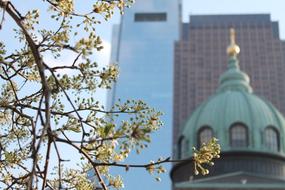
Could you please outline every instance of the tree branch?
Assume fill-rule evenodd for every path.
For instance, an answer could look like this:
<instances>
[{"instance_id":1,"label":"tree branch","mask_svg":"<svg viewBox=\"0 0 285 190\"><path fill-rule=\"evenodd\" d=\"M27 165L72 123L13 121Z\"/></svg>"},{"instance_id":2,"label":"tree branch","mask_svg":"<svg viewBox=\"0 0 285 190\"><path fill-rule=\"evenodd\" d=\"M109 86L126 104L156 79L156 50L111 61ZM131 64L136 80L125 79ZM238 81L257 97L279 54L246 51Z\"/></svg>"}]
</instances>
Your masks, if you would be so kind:
<instances>
[{"instance_id":1,"label":"tree branch","mask_svg":"<svg viewBox=\"0 0 285 190\"><path fill-rule=\"evenodd\" d=\"M50 90L46 79L44 66L38 47L29 33L26 29L23 23L23 18L19 12L13 5L10 1L6 2L2 0L0 2L0 6L7 11L7 12L16 23L22 30L25 36L27 42L31 50L40 75L43 91L45 98L45 120L44 127L42 133L42 137L49 128L50 130ZM33 181L33 175L32 175L30 180Z\"/></svg>"}]
</instances>

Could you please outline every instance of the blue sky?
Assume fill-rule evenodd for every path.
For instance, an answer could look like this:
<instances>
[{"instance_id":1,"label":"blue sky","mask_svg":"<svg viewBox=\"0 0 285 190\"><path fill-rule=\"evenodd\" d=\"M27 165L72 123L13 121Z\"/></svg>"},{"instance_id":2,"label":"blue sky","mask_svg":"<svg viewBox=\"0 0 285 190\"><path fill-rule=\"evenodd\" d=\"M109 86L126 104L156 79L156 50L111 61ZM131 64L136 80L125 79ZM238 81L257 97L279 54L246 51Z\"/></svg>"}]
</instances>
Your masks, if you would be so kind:
<instances>
[{"instance_id":1,"label":"blue sky","mask_svg":"<svg viewBox=\"0 0 285 190\"><path fill-rule=\"evenodd\" d=\"M285 0L238 0L234 1L230 0L183 0L183 21L188 21L189 15L192 14L235 14L266 13L271 14L271 20L279 22L280 32L281 39L285 39L285 13L284 9L285 5ZM102 37L105 44L105 49L99 54L95 54L95 59L102 65L108 64L110 52L111 33L113 24L119 24L120 17L117 13L111 21L107 23L104 23L97 28L97 32ZM22 10L27 10L32 5L29 3L32 3L35 7L39 1L33 0L25 0L25 2L30 2L23 4L24 0L15 0L15 1ZM0 31L0 40L14 38L9 33L9 28L12 24L4 24L4 30ZM170 190L170 181L168 177L168 174L164 174L161 189L164 190ZM148 183L152 183L155 181L147 177L144 179L139 179L139 182ZM105 101L105 92L101 92L97 94L99 99L101 99L101 101ZM159 157L155 151L154 153L154 157ZM165 189L165 184L168 184L168 189ZM67 59L68 56L64 56L63 59ZM50 25L49 23L46 23L46 27ZM131 190L126 187L125 190ZM172 147L164 147L170 149ZM124 180L128 181L128 177ZM37 5L42 6L41 3ZM128 182L131 183L137 183L135 182ZM80 6L86 6L81 4ZM58 60L60 62L64 60ZM148 176L147 172L145 175Z\"/></svg>"}]
</instances>

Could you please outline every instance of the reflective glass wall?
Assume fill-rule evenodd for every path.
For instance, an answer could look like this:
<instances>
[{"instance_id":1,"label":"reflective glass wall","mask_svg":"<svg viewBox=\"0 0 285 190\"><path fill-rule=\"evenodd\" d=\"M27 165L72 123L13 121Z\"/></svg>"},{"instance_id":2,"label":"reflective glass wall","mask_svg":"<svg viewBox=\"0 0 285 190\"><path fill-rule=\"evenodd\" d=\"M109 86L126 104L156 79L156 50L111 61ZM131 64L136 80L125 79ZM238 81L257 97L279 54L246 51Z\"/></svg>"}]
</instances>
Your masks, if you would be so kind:
<instances>
[{"instance_id":1,"label":"reflective glass wall","mask_svg":"<svg viewBox=\"0 0 285 190\"><path fill-rule=\"evenodd\" d=\"M108 106L110 106L119 98L123 101L127 99L142 99L151 106L165 113L162 119L165 126L153 136L153 140L148 149L142 152L142 156L131 155L129 161L133 163L141 163L155 159L159 156L171 157L172 137L171 133L172 129L173 74L174 42L179 38L180 8L180 0L137 0L132 8L127 10L122 18L121 25L113 27L113 32L111 62L118 62L120 69L120 75L116 84L108 96ZM166 190L170 189L170 182L168 174L162 175L162 183L157 183L145 170L131 170L123 176L126 182L126 190L144 190L161 189ZM139 185L143 180L143 185Z\"/></svg>"}]
</instances>

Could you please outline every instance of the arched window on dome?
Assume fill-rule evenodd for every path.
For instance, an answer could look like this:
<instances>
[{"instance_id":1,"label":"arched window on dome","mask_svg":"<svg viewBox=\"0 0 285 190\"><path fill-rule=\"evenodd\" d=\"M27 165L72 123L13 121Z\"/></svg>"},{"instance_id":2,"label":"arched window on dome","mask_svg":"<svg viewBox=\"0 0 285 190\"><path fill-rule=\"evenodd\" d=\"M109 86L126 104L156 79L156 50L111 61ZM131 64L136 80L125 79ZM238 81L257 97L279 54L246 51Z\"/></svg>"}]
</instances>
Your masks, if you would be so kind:
<instances>
[{"instance_id":1,"label":"arched window on dome","mask_svg":"<svg viewBox=\"0 0 285 190\"><path fill-rule=\"evenodd\" d=\"M212 128L208 126L203 126L205 127L200 128L198 134L198 147L200 147L203 143L207 143L213 136L213 132Z\"/></svg>"},{"instance_id":2,"label":"arched window on dome","mask_svg":"<svg viewBox=\"0 0 285 190\"><path fill-rule=\"evenodd\" d=\"M280 148L279 141L279 133L277 129L276 131L276 128L269 126L271 127L266 127L265 131L264 132L264 143L266 147L270 150L275 151L279 151L279 146Z\"/></svg>"},{"instance_id":3,"label":"arched window on dome","mask_svg":"<svg viewBox=\"0 0 285 190\"><path fill-rule=\"evenodd\" d=\"M182 135L179 139L178 144L178 155L177 153L178 159L179 159L183 158L187 156L186 153L187 155L189 145L189 141L183 136Z\"/></svg>"},{"instance_id":4,"label":"arched window on dome","mask_svg":"<svg viewBox=\"0 0 285 190\"><path fill-rule=\"evenodd\" d=\"M248 145L248 129L245 125L240 123L235 123L237 124L233 124L230 128L230 145L233 147L239 148L240 147L247 147Z\"/></svg>"}]
</instances>

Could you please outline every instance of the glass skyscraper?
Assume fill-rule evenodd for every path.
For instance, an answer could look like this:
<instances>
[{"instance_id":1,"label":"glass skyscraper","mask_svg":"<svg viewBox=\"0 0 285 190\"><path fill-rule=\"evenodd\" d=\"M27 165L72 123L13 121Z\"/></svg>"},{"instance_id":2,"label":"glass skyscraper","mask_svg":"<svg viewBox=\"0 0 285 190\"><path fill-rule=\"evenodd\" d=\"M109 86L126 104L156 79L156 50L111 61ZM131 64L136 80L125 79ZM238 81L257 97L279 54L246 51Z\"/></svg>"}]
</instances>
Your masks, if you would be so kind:
<instances>
[{"instance_id":1,"label":"glass skyscraper","mask_svg":"<svg viewBox=\"0 0 285 190\"><path fill-rule=\"evenodd\" d=\"M111 63L116 62L119 64L120 74L117 82L108 95L108 107L112 106L119 98L123 101L127 99L139 99L143 100L152 107L164 112L163 120L164 126L160 131L153 135L150 147L142 152L143 156L138 156L132 155L128 162L137 163L144 163L162 156L166 157L171 156L171 143L172 139L171 134L172 125L173 77L174 43L179 37L180 10L181 6L180 0L137 0L133 6L127 10L121 19L121 23L113 28L112 44ZM128 172L124 175L126 190L136 189L137 190L150 190L161 189L165 190L170 189L170 184L169 177L166 173L162 177L163 182L156 183L152 176L148 177L148 173L143 169L139 170L135 169Z\"/></svg>"}]
</instances>

